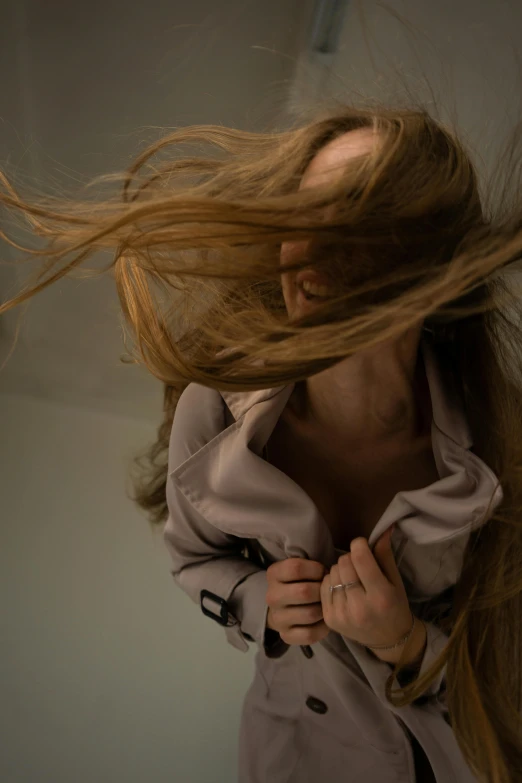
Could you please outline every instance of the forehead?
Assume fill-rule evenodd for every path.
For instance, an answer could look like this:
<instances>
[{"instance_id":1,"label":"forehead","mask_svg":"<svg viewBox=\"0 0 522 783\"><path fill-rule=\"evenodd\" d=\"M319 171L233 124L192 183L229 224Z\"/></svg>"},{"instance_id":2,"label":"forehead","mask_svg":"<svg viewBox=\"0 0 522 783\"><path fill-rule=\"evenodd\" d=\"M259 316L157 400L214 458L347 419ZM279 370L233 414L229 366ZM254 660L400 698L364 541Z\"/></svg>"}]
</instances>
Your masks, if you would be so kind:
<instances>
[{"instance_id":1,"label":"forehead","mask_svg":"<svg viewBox=\"0 0 522 783\"><path fill-rule=\"evenodd\" d=\"M351 158L369 152L375 145L376 135L373 129L361 129L348 132L330 142L319 150L308 166L301 180L300 188L322 184L335 174L336 170Z\"/></svg>"}]
</instances>

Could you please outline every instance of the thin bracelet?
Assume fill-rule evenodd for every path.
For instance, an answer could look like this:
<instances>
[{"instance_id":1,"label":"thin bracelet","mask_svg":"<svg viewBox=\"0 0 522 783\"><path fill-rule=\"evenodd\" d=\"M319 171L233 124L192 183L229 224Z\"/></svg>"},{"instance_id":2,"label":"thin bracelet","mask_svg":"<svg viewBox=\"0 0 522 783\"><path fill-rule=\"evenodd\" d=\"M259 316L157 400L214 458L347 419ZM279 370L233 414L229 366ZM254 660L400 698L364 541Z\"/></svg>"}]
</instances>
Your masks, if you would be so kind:
<instances>
[{"instance_id":1,"label":"thin bracelet","mask_svg":"<svg viewBox=\"0 0 522 783\"><path fill-rule=\"evenodd\" d=\"M388 650L393 649L405 643L409 639L413 632L415 625L416 619L412 612L411 612L413 620L412 626L408 633L403 637L395 644L390 646L378 645L364 645L371 649L375 649Z\"/></svg>"}]
</instances>

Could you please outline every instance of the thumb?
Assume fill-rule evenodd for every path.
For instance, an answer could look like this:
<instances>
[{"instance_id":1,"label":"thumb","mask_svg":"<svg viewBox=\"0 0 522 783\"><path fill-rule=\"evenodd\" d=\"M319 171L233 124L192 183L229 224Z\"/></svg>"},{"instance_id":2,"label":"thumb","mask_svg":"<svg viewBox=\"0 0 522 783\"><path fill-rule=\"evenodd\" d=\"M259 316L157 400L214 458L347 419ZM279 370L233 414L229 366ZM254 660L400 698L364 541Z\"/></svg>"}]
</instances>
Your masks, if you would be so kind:
<instances>
[{"instance_id":1,"label":"thumb","mask_svg":"<svg viewBox=\"0 0 522 783\"><path fill-rule=\"evenodd\" d=\"M375 546L374 555L386 577L396 586L402 584L402 578L396 563L394 554L391 545L391 538L396 525L394 523L378 540Z\"/></svg>"},{"instance_id":2,"label":"thumb","mask_svg":"<svg viewBox=\"0 0 522 783\"><path fill-rule=\"evenodd\" d=\"M379 545L381 549L391 549L391 538L396 525L394 522L380 537L377 542L376 546Z\"/></svg>"}]
</instances>

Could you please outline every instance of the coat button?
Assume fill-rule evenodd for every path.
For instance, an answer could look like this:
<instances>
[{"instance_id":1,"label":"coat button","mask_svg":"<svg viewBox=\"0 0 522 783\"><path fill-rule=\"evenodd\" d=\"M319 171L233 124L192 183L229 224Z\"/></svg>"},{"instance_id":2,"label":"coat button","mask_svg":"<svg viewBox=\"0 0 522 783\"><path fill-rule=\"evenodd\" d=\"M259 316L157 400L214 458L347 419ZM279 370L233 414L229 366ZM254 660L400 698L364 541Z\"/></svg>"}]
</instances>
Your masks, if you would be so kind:
<instances>
[{"instance_id":1,"label":"coat button","mask_svg":"<svg viewBox=\"0 0 522 783\"><path fill-rule=\"evenodd\" d=\"M302 644L301 649L304 655L309 659L313 657L314 655L312 648L308 645L303 646Z\"/></svg>"},{"instance_id":2,"label":"coat button","mask_svg":"<svg viewBox=\"0 0 522 783\"><path fill-rule=\"evenodd\" d=\"M306 706L310 708L310 709L318 714L325 714L328 710L327 705L322 701L314 697L310 696L306 701Z\"/></svg>"}]
</instances>

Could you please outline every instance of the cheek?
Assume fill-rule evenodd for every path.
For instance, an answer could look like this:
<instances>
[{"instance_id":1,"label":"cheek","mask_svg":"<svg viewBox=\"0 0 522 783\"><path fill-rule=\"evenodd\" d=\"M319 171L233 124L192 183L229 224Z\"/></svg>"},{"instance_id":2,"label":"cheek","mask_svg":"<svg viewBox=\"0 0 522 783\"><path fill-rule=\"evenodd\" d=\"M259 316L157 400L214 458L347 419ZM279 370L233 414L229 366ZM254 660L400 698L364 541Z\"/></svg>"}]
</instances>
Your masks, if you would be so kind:
<instances>
[{"instance_id":1,"label":"cheek","mask_svg":"<svg viewBox=\"0 0 522 783\"><path fill-rule=\"evenodd\" d=\"M295 287L292 277L289 273L281 274L281 284L285 300L291 296L292 292Z\"/></svg>"},{"instance_id":2,"label":"cheek","mask_svg":"<svg viewBox=\"0 0 522 783\"><path fill-rule=\"evenodd\" d=\"M281 281L283 296L285 303L287 312L290 317L295 310L295 297L294 284L290 281L290 277L287 273L281 276Z\"/></svg>"},{"instance_id":3,"label":"cheek","mask_svg":"<svg viewBox=\"0 0 522 783\"><path fill-rule=\"evenodd\" d=\"M280 265L286 265L304 260L308 241L287 242L282 243L280 251ZM296 303L296 297L295 278L299 270L291 270L293 271L281 273L281 282L283 294L287 308L294 308Z\"/></svg>"},{"instance_id":4,"label":"cheek","mask_svg":"<svg viewBox=\"0 0 522 783\"><path fill-rule=\"evenodd\" d=\"M300 240L302 241L288 242L282 242L280 250L280 263L286 265L305 260L306 254L306 249L308 244L308 240ZM297 275L297 270L294 270L288 274Z\"/></svg>"}]
</instances>

